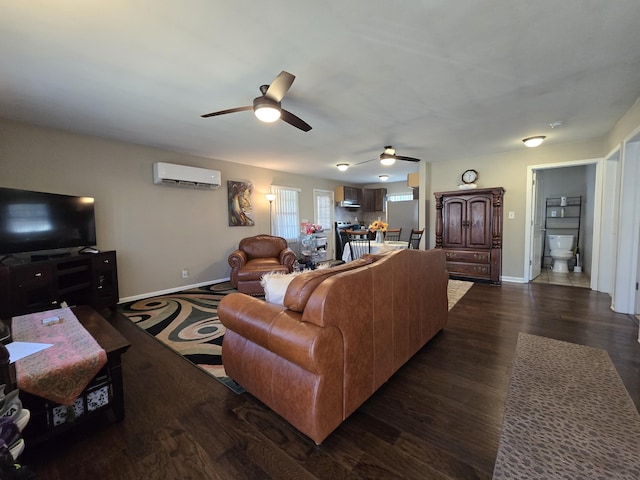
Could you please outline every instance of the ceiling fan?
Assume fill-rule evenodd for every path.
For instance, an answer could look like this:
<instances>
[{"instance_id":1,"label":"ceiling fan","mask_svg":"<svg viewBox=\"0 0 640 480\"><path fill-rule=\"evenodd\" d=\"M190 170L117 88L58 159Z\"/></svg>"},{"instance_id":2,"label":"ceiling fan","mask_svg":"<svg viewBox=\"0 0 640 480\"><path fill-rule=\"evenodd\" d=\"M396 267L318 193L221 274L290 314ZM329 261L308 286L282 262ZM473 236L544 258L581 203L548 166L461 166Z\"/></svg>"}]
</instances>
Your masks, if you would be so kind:
<instances>
[{"instance_id":1,"label":"ceiling fan","mask_svg":"<svg viewBox=\"0 0 640 480\"><path fill-rule=\"evenodd\" d=\"M381 164L387 166L394 164L396 160L408 161L413 162L420 162L420 159L412 157L397 155L395 149L391 146L387 145L389 146L385 146L383 152L380 154L379 159ZM376 159L371 159L358 163L357 165L369 162Z\"/></svg>"},{"instance_id":2,"label":"ceiling fan","mask_svg":"<svg viewBox=\"0 0 640 480\"><path fill-rule=\"evenodd\" d=\"M201 115L204 118L249 110L253 110L257 118L264 122L270 123L281 119L287 123L305 132L311 130L311 126L295 115L281 107L281 101L295 80L295 76L288 72L282 71L273 81L270 85L263 85L259 87L262 95L253 99L253 105L234 108Z\"/></svg>"}]
</instances>

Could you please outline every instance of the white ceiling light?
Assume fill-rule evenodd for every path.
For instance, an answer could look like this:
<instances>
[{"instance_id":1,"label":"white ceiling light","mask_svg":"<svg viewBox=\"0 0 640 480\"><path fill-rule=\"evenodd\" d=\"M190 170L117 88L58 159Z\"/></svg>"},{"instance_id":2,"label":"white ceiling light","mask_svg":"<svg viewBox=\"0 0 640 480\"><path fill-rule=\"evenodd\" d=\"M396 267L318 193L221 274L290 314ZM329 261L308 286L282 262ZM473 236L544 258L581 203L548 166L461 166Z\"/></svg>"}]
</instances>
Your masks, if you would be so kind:
<instances>
[{"instance_id":1,"label":"white ceiling light","mask_svg":"<svg viewBox=\"0 0 640 480\"><path fill-rule=\"evenodd\" d=\"M339 171L345 171L349 168L349 164L344 163L340 163L336 165Z\"/></svg>"},{"instance_id":2,"label":"white ceiling light","mask_svg":"<svg viewBox=\"0 0 640 480\"><path fill-rule=\"evenodd\" d=\"M545 140L546 136L536 136L532 137L529 137L522 140L526 147L536 147L540 145Z\"/></svg>"},{"instance_id":3,"label":"white ceiling light","mask_svg":"<svg viewBox=\"0 0 640 480\"><path fill-rule=\"evenodd\" d=\"M260 120L267 123L271 123L276 121L281 117L281 112L279 103L272 100L263 96L255 98L253 103L254 111L255 116Z\"/></svg>"},{"instance_id":4,"label":"white ceiling light","mask_svg":"<svg viewBox=\"0 0 640 480\"><path fill-rule=\"evenodd\" d=\"M383 174L381 175L379 175L379 179L384 182L385 180L386 182L389 178L389 175Z\"/></svg>"},{"instance_id":5,"label":"white ceiling light","mask_svg":"<svg viewBox=\"0 0 640 480\"><path fill-rule=\"evenodd\" d=\"M394 149L390 147L385 147L384 151L380 156L380 161L382 165L389 166L394 164L396 160L395 155L395 149Z\"/></svg>"}]
</instances>

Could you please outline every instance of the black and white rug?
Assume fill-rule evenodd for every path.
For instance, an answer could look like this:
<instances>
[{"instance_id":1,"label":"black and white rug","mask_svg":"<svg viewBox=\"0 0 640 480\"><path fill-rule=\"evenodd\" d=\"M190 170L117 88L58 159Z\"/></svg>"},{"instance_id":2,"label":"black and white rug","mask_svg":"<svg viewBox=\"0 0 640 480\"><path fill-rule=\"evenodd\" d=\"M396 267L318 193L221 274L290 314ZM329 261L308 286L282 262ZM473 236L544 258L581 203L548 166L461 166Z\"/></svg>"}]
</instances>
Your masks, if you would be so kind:
<instances>
[{"instance_id":1,"label":"black and white rug","mask_svg":"<svg viewBox=\"0 0 640 480\"><path fill-rule=\"evenodd\" d=\"M245 390L226 375L222 362L222 345L225 329L218 317L217 308L220 301L226 294L237 292L228 281L211 285L125 303L118 305L118 311L138 326L237 393L241 393ZM474 283L469 282L450 280L448 293L449 299L450 310Z\"/></svg>"},{"instance_id":2,"label":"black and white rug","mask_svg":"<svg viewBox=\"0 0 640 480\"><path fill-rule=\"evenodd\" d=\"M222 362L222 343L225 330L217 315L217 308L220 301L227 294L237 292L228 281L211 285L126 303L118 305L118 311L138 326L237 393L241 393L245 390L226 375Z\"/></svg>"}]
</instances>

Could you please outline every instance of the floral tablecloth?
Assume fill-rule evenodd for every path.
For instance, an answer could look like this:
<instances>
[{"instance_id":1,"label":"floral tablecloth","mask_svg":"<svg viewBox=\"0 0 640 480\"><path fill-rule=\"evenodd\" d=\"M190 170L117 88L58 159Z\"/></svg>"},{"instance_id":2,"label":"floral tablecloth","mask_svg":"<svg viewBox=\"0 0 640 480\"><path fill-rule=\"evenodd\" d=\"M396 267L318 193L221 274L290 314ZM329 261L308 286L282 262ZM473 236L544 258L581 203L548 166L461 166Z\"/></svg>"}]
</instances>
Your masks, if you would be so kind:
<instances>
[{"instance_id":1,"label":"floral tablecloth","mask_svg":"<svg viewBox=\"0 0 640 480\"><path fill-rule=\"evenodd\" d=\"M24 391L63 405L71 405L93 378L107 362L106 352L80 323L69 307L13 317L12 322L12 333L13 341L46 343L54 345L21 359L16 362L16 373L18 388ZM43 320L58 317L60 322L44 325Z\"/></svg>"}]
</instances>

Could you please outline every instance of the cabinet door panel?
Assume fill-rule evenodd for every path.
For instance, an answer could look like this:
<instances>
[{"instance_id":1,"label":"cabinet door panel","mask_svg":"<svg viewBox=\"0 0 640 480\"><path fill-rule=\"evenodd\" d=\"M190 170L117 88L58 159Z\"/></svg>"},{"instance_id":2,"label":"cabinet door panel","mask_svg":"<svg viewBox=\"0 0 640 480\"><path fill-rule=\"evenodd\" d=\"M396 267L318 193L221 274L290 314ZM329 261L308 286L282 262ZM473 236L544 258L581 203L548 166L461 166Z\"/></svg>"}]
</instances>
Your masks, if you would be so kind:
<instances>
[{"instance_id":1,"label":"cabinet door panel","mask_svg":"<svg viewBox=\"0 0 640 480\"><path fill-rule=\"evenodd\" d=\"M464 219L465 215L465 206L466 202L457 198L445 199L443 203L443 215L444 219L443 230L443 246L453 248L466 246Z\"/></svg>"},{"instance_id":2,"label":"cabinet door panel","mask_svg":"<svg viewBox=\"0 0 640 480\"><path fill-rule=\"evenodd\" d=\"M97 254L93 258L94 280L93 295L93 303L96 308L115 307L119 299L116 253L114 250Z\"/></svg>"},{"instance_id":3,"label":"cabinet door panel","mask_svg":"<svg viewBox=\"0 0 640 480\"><path fill-rule=\"evenodd\" d=\"M468 201L467 218L468 225L467 244L466 246L472 248L491 248L491 200L485 197L477 197Z\"/></svg>"},{"instance_id":4,"label":"cabinet door panel","mask_svg":"<svg viewBox=\"0 0 640 480\"><path fill-rule=\"evenodd\" d=\"M25 313L32 313L37 311L41 311L53 308L57 306L57 302L55 289L53 285L53 270L50 264L34 264L24 266L16 267L12 273L13 278L12 283L12 314Z\"/></svg>"}]
</instances>

